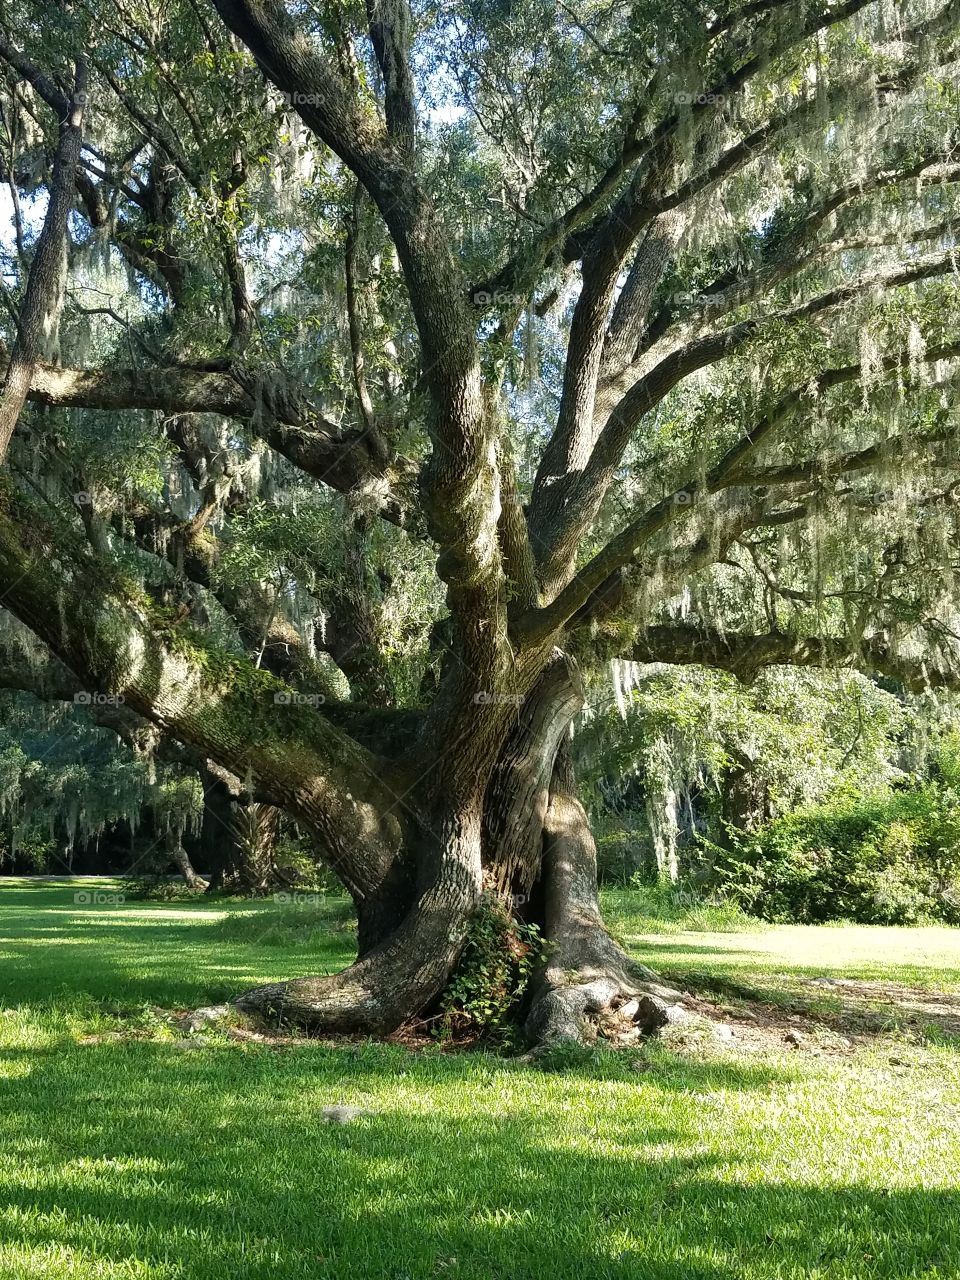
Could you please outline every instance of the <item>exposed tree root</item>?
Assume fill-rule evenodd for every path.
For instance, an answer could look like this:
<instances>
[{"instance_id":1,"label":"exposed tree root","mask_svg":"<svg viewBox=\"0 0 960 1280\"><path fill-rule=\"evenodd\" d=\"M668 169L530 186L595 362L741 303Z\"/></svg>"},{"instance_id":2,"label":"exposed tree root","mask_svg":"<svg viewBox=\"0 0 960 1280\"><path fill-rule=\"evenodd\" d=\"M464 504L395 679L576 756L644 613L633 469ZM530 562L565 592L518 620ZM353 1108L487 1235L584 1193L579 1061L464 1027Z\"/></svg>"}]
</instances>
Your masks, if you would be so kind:
<instances>
[{"instance_id":1,"label":"exposed tree root","mask_svg":"<svg viewBox=\"0 0 960 1280\"><path fill-rule=\"evenodd\" d=\"M256 1014L272 1021L287 1021L316 1032L386 1035L420 1013L442 991L460 955L482 888L479 852L479 820L470 836L458 832L449 843L437 878L391 935L340 973L327 976L309 976L255 988L238 997L234 1003L243 1012Z\"/></svg>"}]
</instances>

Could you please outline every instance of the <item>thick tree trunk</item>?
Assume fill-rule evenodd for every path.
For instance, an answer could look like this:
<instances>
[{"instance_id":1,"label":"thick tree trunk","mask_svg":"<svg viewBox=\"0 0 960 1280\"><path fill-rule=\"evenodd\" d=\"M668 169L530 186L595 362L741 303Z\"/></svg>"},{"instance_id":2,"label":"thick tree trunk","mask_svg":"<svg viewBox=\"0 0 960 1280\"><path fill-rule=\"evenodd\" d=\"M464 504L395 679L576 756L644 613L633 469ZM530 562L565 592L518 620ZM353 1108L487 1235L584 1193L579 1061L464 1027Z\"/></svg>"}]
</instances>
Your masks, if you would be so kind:
<instances>
[{"instance_id":1,"label":"thick tree trunk","mask_svg":"<svg viewBox=\"0 0 960 1280\"><path fill-rule=\"evenodd\" d=\"M351 966L336 976L304 977L255 989L238 998L237 1005L245 1011L285 1020L319 1031L386 1034L421 1012L443 990L463 947L471 920L483 894L480 849L480 806L473 811L443 815L430 828L431 849L410 851L421 866L432 866L434 874L398 927L381 942L371 947Z\"/></svg>"},{"instance_id":2,"label":"thick tree trunk","mask_svg":"<svg viewBox=\"0 0 960 1280\"><path fill-rule=\"evenodd\" d=\"M177 867L188 888L192 890L201 890L207 888L207 883L196 873L189 856L178 836L173 842L170 852L171 859Z\"/></svg>"},{"instance_id":3,"label":"thick tree trunk","mask_svg":"<svg viewBox=\"0 0 960 1280\"><path fill-rule=\"evenodd\" d=\"M377 892L358 900L358 960L340 975L303 977L259 988L238 998L241 1009L327 1032L389 1033L435 1006L454 971L483 892L497 893L523 918L540 924L552 951L539 978L526 1026L531 1039L541 1043L589 1036L609 1013L634 1019L642 1030L652 1030L666 1022L677 993L660 985L651 971L634 964L604 929L597 896L596 853L585 810L575 797L567 734L582 697L574 665L557 652L522 708L500 752L481 801L443 802L430 821L411 826L408 844ZM469 770L460 760L454 765L454 786Z\"/></svg>"},{"instance_id":4,"label":"thick tree trunk","mask_svg":"<svg viewBox=\"0 0 960 1280\"><path fill-rule=\"evenodd\" d=\"M525 702L497 762L486 799L484 821L485 862L491 886L521 903L530 893L539 876L543 843L543 829L550 799L551 781L558 749L583 703L583 688L576 665L569 656L557 649Z\"/></svg>"}]
</instances>

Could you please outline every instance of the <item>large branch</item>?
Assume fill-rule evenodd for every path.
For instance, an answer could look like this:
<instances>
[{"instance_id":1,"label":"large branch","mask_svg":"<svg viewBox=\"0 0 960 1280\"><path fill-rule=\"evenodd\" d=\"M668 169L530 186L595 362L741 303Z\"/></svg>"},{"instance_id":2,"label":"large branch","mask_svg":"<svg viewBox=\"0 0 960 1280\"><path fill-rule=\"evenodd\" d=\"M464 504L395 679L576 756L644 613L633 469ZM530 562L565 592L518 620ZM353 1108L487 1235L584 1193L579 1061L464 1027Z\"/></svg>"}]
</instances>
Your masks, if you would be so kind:
<instances>
[{"instance_id":1,"label":"large branch","mask_svg":"<svg viewBox=\"0 0 960 1280\"><path fill-rule=\"evenodd\" d=\"M23 80L28 82L41 99L52 109L60 120L65 119L74 105L69 94L54 80L48 76L10 42L4 31L0 29L0 58L16 71Z\"/></svg>"},{"instance_id":2,"label":"large branch","mask_svg":"<svg viewBox=\"0 0 960 1280\"><path fill-rule=\"evenodd\" d=\"M0 650L0 689L28 693L38 701L70 703L80 708L86 717L97 727L109 730L138 755L149 754L168 763L196 767L203 762L203 757L162 734L156 725L145 720L123 704L111 698L95 698L77 677L49 652L40 660L35 653L26 654L11 645Z\"/></svg>"},{"instance_id":3,"label":"large branch","mask_svg":"<svg viewBox=\"0 0 960 1280\"><path fill-rule=\"evenodd\" d=\"M344 430L313 412L296 400L270 396L269 388L258 387L255 380L240 381L234 374L202 372L178 367L86 369L66 368L40 362L34 367L27 399L52 406L110 410L158 410L171 415L209 413L246 421L260 438L305 473L343 493L360 497L387 519L402 526L415 521L410 495L415 486L415 467L402 458L384 462L365 429Z\"/></svg>"},{"instance_id":4,"label":"large branch","mask_svg":"<svg viewBox=\"0 0 960 1280\"><path fill-rule=\"evenodd\" d=\"M801 637L780 633L751 634L719 631L679 623L649 627L638 633L627 651L620 650L618 655L639 663L659 663L710 667L729 671L745 682L752 682L763 667L778 665L857 670L882 675L895 681L911 692L921 693L929 689L960 689L960 654L956 669L933 665L920 658L904 656L881 637L866 638L856 643L844 637L818 636Z\"/></svg>"},{"instance_id":5,"label":"large branch","mask_svg":"<svg viewBox=\"0 0 960 1280\"><path fill-rule=\"evenodd\" d=\"M254 668L246 659L201 648L198 642L82 548L71 549L69 532L62 530L52 539L36 511L21 509L9 494L0 513L0 603L37 635L61 661L94 691L117 699L179 741L194 747L238 776L253 775L260 791L316 829L325 848L335 851L334 868L348 889L360 898L374 892L391 865L403 836L396 798L403 784L388 785L397 767L363 748L275 677Z\"/></svg>"},{"instance_id":6,"label":"large branch","mask_svg":"<svg viewBox=\"0 0 960 1280\"><path fill-rule=\"evenodd\" d=\"M744 471L744 465L811 401L835 387L854 380L863 374L860 363L826 369L804 386L787 391L712 467L705 477L688 480L626 526L578 572L552 602L542 608L528 611L515 620L516 635L525 643L539 642L560 629L571 617L586 606L591 597L653 537L675 521L694 512L703 499L734 486L749 486L757 478ZM960 341L928 348L922 356L925 364L960 358ZM879 363L878 372L890 373L900 367L899 357L888 357ZM789 478L774 473L772 483L793 483ZM809 479L804 466L797 479ZM841 471L849 464L848 460L838 462ZM882 451L878 449L873 461L881 459Z\"/></svg>"},{"instance_id":7,"label":"large branch","mask_svg":"<svg viewBox=\"0 0 960 1280\"><path fill-rule=\"evenodd\" d=\"M416 127L415 93L409 62L409 50L412 38L412 18L407 0L366 0L370 36L384 82L385 114L388 131L404 149L412 149L415 141Z\"/></svg>"},{"instance_id":8,"label":"large branch","mask_svg":"<svg viewBox=\"0 0 960 1280\"><path fill-rule=\"evenodd\" d=\"M72 99L53 91L45 78L22 57L13 57L11 48L3 42L0 46L0 55L11 61L34 85L61 113L47 208L42 229L35 248L22 304L17 319L17 335L10 355L0 401L0 461L4 460L12 436L27 398L35 366L55 345L64 296L68 218L74 206L76 177L82 142L83 107L87 80L84 64L78 64L75 77L75 90Z\"/></svg>"},{"instance_id":9,"label":"large branch","mask_svg":"<svg viewBox=\"0 0 960 1280\"><path fill-rule=\"evenodd\" d=\"M552 549L541 561L544 580L550 590L568 574L572 554L598 510L613 471L605 471L603 455L617 435L615 409L598 439L590 462L584 467L583 454L589 447L594 409L609 409L609 393L598 402L598 385L603 374L608 385L617 370L604 370L601 356L606 304L611 297L613 263L622 261L629 243L655 218L671 210L687 209L694 197L744 169L795 129L820 128L825 106L829 115L872 101L878 90L869 78L862 77L854 83L821 87L808 99L778 111L667 196L655 195L659 169L665 172L671 156L650 154L651 174L638 175L591 234L584 256L584 284L571 333L564 389L556 431L546 448L535 488L530 520L538 546ZM955 60L959 47L953 34L960 11L957 0L950 0L938 14L903 33L907 45L925 44L926 54L909 59L882 87L886 95L903 94L916 86L932 66ZM769 51L763 49L694 107L694 117L715 110L728 94L739 90L764 63ZM823 29L865 7L861 0L810 16L813 30ZM668 119L657 128L661 148L675 133L676 121ZM629 437L629 431L617 451L616 466ZM596 261L604 262L604 271L597 273ZM784 49L795 41L787 37Z\"/></svg>"},{"instance_id":10,"label":"large branch","mask_svg":"<svg viewBox=\"0 0 960 1280\"><path fill-rule=\"evenodd\" d=\"M917 260L907 265L864 273L793 307L759 315L720 331L694 340L665 357L622 398L600 435L582 481L582 487L586 494L597 485L603 487L620 461L633 433L643 416L658 404L683 378L742 350L765 326L778 323L792 326L871 293L891 290L957 271L956 255L950 251Z\"/></svg>"},{"instance_id":11,"label":"large branch","mask_svg":"<svg viewBox=\"0 0 960 1280\"><path fill-rule=\"evenodd\" d=\"M854 249L933 240L955 230L952 222L942 222L905 233L817 240L818 233L834 214L864 197L911 181L925 186L960 182L960 167L954 150L916 159L882 170L867 178L842 185L820 198L778 247L775 260L731 270L700 290L699 295L679 305L674 301L666 302L650 320L643 334L633 331L632 342L608 343L598 395L597 412L604 418L616 402L617 393L622 396L664 348L668 350L698 337L729 313L760 299L778 285L831 255ZM751 254L744 253L748 265Z\"/></svg>"},{"instance_id":12,"label":"large branch","mask_svg":"<svg viewBox=\"0 0 960 1280\"><path fill-rule=\"evenodd\" d=\"M496 275L473 290L491 295L527 292L538 277L540 270L559 246L564 246L563 256L568 262L580 258L616 229L619 223L636 219L634 235L659 212L652 201L641 207L627 191L612 209L603 209L618 191L623 180L645 162L647 169L666 165L671 145L682 130L714 116L730 96L740 91L774 59L823 30L849 19L874 0L850 0L809 13L800 23L753 51L753 55L713 82L702 81L698 90L690 94L691 102L687 111L671 111L645 132L641 132L644 112L657 91L660 72L639 95L639 105L630 113L611 162L594 183L571 207L538 231L533 240L517 251ZM721 23L705 29L705 41L688 51L689 61L708 62L705 54L713 37L726 33L728 25ZM637 185L637 194L649 192L648 182Z\"/></svg>"},{"instance_id":13,"label":"large branch","mask_svg":"<svg viewBox=\"0 0 960 1280\"><path fill-rule=\"evenodd\" d=\"M444 583L462 659L482 686L494 687L509 665L505 612L506 593L497 530L500 501L496 454L497 418L484 393L473 313L451 235L415 169L409 144L386 132L278 0L214 0L223 20L246 44L270 80L287 95L305 123L344 161L371 194L396 245L421 343L425 382L431 401L427 424L433 450L423 474L423 502L429 533L439 545L438 573ZM381 33L398 54L398 0L391 0L392 34ZM456 713L468 718L474 709L466 696L456 698ZM399 98L394 103L393 123L401 132L405 111ZM394 84L402 98L410 91L399 76Z\"/></svg>"},{"instance_id":14,"label":"large branch","mask_svg":"<svg viewBox=\"0 0 960 1280\"><path fill-rule=\"evenodd\" d=\"M751 318L720 331L696 339L667 354L625 394L608 419L559 518L545 524L541 511L530 513L539 546L547 549L546 568L554 571L568 561L596 515L638 425L686 376L735 355L770 324L794 326L876 291L902 287L956 271L956 259L952 251L918 260L906 266L865 273L793 307Z\"/></svg>"}]
</instances>

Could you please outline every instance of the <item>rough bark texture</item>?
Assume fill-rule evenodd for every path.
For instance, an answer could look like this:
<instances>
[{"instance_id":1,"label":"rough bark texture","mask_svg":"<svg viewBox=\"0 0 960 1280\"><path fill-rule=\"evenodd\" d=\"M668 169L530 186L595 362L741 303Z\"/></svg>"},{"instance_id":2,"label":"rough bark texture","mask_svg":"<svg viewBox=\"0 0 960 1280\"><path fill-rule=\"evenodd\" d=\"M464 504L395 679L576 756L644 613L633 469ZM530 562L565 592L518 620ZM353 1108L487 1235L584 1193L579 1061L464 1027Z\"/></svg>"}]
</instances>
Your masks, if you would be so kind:
<instances>
[{"instance_id":1,"label":"rough bark texture","mask_svg":"<svg viewBox=\"0 0 960 1280\"><path fill-rule=\"evenodd\" d=\"M628 1009L628 1015L646 1032L654 1031L670 1020L670 1009L680 994L658 982L656 973L630 959L604 928L598 900L596 850L585 810L576 796L569 751L563 748L558 755L544 828L543 880L544 934L550 950L526 1022L527 1037L538 1046L582 1039L590 1030L588 1024L613 1011Z\"/></svg>"},{"instance_id":2,"label":"rough bark texture","mask_svg":"<svg viewBox=\"0 0 960 1280\"><path fill-rule=\"evenodd\" d=\"M10 356L0 402L0 462L5 456L13 433L30 390L33 374L38 361L51 355L56 346L58 326L63 303L66 268L66 244L68 217L73 206L77 168L81 152L84 91L86 83L85 70L79 68L76 77L76 95L72 101L57 93L50 102L61 116L48 207L31 266L23 303L18 318L18 335Z\"/></svg>"},{"instance_id":3,"label":"rough bark texture","mask_svg":"<svg viewBox=\"0 0 960 1280\"><path fill-rule=\"evenodd\" d=\"M431 837L427 860L433 865L434 875L398 928L341 973L327 977L306 977L256 988L240 997L236 1004L242 1009L323 1031L383 1034L392 1031L422 1010L443 989L461 951L471 918L481 899L480 810L470 813L448 814L441 818Z\"/></svg>"},{"instance_id":4,"label":"rough bark texture","mask_svg":"<svg viewBox=\"0 0 960 1280\"><path fill-rule=\"evenodd\" d=\"M396 859L378 891L358 899L358 961L340 975L300 978L259 988L239 997L241 1009L324 1031L389 1032L433 1006L453 971L484 888L507 895L518 915L539 920L554 950L538 988L527 1031L538 1043L583 1036L586 1022L642 995L635 1018L648 1031L666 1021L667 1002L677 994L657 984L653 973L633 964L604 930L597 897L596 856L587 816L576 796L565 738L583 697L575 666L558 650L521 708L497 758L483 804L441 812ZM432 866L432 879L418 891L425 864ZM469 768L461 765L460 778L470 780Z\"/></svg>"},{"instance_id":5,"label":"rough bark texture","mask_svg":"<svg viewBox=\"0 0 960 1280\"><path fill-rule=\"evenodd\" d=\"M543 826L549 803L551 783L557 751L583 701L583 691L576 665L558 649L518 712L517 719L500 754L488 792L485 809L484 839L490 884L502 892L520 900L529 894L540 872Z\"/></svg>"}]
</instances>

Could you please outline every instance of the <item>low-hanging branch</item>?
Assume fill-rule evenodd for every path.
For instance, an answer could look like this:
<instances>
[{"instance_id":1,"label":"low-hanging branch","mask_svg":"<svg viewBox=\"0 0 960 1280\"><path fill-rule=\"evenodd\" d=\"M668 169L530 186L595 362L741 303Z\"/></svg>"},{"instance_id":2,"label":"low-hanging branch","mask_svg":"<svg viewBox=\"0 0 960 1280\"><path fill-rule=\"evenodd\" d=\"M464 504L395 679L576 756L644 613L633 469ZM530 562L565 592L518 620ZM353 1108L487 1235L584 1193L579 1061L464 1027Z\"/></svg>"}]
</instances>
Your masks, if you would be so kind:
<instances>
[{"instance_id":1,"label":"low-hanging branch","mask_svg":"<svg viewBox=\"0 0 960 1280\"><path fill-rule=\"evenodd\" d=\"M146 597L135 598L132 586L90 555L71 559L62 540L51 540L37 511L21 511L8 498L0 515L0 603L25 623L90 690L123 699L123 704L180 741L196 748L238 776L255 775L260 789L314 827L345 885L359 897L376 891L401 842L402 827L394 799L403 786L399 776L390 784L397 767L370 752L326 719L314 700L300 698L291 688L245 659L200 648L187 631L154 609Z\"/></svg>"},{"instance_id":2,"label":"low-hanging branch","mask_svg":"<svg viewBox=\"0 0 960 1280\"><path fill-rule=\"evenodd\" d=\"M702 666L729 671L747 684L754 680L761 669L773 666L802 666L829 670L850 669L887 677L914 694L934 689L960 690L960 653L955 668L904 655L881 636L862 638L858 643L842 636L800 636L777 632L763 633L724 632L689 624L673 623L648 627L638 632L625 651L621 644L617 656L636 662Z\"/></svg>"}]
</instances>

